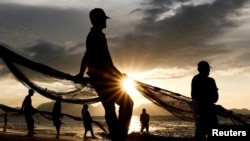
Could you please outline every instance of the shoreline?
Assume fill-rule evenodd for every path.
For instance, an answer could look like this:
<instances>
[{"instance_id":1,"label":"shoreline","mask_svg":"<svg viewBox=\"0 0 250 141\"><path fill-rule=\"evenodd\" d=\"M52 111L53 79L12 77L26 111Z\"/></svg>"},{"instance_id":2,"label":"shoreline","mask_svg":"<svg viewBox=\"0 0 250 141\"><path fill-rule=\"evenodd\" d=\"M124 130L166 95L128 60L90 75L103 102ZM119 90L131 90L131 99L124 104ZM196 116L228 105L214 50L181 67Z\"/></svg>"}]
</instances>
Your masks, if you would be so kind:
<instances>
[{"instance_id":1,"label":"shoreline","mask_svg":"<svg viewBox=\"0 0 250 141\"><path fill-rule=\"evenodd\" d=\"M0 140L3 141L87 141L85 140L92 141L110 141L110 140L104 137L102 138L96 137L98 138L87 138L83 139L83 138L72 137L62 136L58 139L56 139L56 137L52 135L40 134L36 134L32 137L28 137L25 133L9 132L6 132L0 131ZM165 140L172 141L194 141L194 138L190 137L191 138L183 137L168 137L155 135L149 134L143 134L135 132L128 135L127 141L167 141Z\"/></svg>"},{"instance_id":2,"label":"shoreline","mask_svg":"<svg viewBox=\"0 0 250 141\"><path fill-rule=\"evenodd\" d=\"M28 137L26 134L22 133L6 132L2 132L1 130L0 135L0 140L3 141L80 141L80 140L82 141L82 139L80 139L69 137L61 137L60 139L56 139L56 137L54 136L42 134L36 134L32 137Z\"/></svg>"}]
</instances>

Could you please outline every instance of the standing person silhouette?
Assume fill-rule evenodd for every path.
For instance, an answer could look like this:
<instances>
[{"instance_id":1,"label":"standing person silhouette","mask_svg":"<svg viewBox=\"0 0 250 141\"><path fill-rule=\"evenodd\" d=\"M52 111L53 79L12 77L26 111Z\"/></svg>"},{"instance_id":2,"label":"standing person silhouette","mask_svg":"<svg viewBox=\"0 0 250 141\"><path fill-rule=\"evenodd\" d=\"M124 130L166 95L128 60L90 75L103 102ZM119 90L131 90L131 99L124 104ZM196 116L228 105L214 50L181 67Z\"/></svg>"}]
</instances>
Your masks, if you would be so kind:
<instances>
[{"instance_id":1,"label":"standing person silhouette","mask_svg":"<svg viewBox=\"0 0 250 141\"><path fill-rule=\"evenodd\" d=\"M61 112L61 98L62 97L58 96L56 102L54 104L52 112L53 124L56 128L56 138L59 138L60 134L61 120L62 115Z\"/></svg>"},{"instance_id":2,"label":"standing person silhouette","mask_svg":"<svg viewBox=\"0 0 250 141\"><path fill-rule=\"evenodd\" d=\"M28 94L25 98L22 104L21 110L24 112L25 119L27 124L28 132L27 136L31 136L32 137L34 133L34 120L32 116L35 112L35 110L32 105L32 102L31 97L33 96L34 92L34 90L33 89L29 89Z\"/></svg>"},{"instance_id":3,"label":"standing person silhouette","mask_svg":"<svg viewBox=\"0 0 250 141\"><path fill-rule=\"evenodd\" d=\"M140 130L142 133L145 128L146 130L146 132L149 133L149 123L150 117L148 113L147 113L145 108L143 108L142 110L142 114L141 112L140 116L141 130Z\"/></svg>"},{"instance_id":4,"label":"standing person silhouette","mask_svg":"<svg viewBox=\"0 0 250 141\"><path fill-rule=\"evenodd\" d=\"M214 108L214 103L216 103L218 99L218 89L216 85L216 83L214 79L210 77L208 77L210 72L210 66L208 62L204 61L200 61L198 64L198 71L199 73L193 77L191 85L191 96L193 100L197 105L197 110L199 117L199 118L196 122L196 126L195 137L198 141L199 140L205 139L211 135L212 129L213 128L215 128L218 124L218 122Z\"/></svg>"},{"instance_id":5,"label":"standing person silhouette","mask_svg":"<svg viewBox=\"0 0 250 141\"><path fill-rule=\"evenodd\" d=\"M114 65L111 58L108 48L108 46L105 35L102 31L106 26L106 20L111 18L106 16L105 12L99 8L95 8L90 11L89 15L91 22L93 26L87 37L86 42L86 51L83 57L79 74L76 77L76 81L81 81L86 68L89 68L87 73L90 78L90 82L98 94L103 106L105 110L105 117L108 127L110 135L112 141L121 141L126 140L133 109L133 102L129 95L122 89L121 84L121 80L124 76ZM115 108L116 103L119 107L119 116L117 117Z\"/></svg>"},{"instance_id":6,"label":"standing person silhouette","mask_svg":"<svg viewBox=\"0 0 250 141\"><path fill-rule=\"evenodd\" d=\"M95 138L93 131L92 124L93 120L92 122L92 118L89 111L88 110L88 105L86 104L84 104L82 110L82 117L85 130L84 137L85 139L86 137L86 135L88 131L90 131L93 139L94 138Z\"/></svg>"}]
</instances>

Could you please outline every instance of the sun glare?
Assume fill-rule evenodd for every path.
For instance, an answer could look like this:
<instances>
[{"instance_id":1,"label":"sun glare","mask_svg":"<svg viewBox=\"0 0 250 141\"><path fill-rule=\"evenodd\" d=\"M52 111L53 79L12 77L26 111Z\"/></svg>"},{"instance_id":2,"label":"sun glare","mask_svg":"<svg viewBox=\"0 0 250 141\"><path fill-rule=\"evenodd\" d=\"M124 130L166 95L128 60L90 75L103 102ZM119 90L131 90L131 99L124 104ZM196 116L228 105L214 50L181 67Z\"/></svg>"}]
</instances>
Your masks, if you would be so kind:
<instances>
[{"instance_id":1,"label":"sun glare","mask_svg":"<svg viewBox=\"0 0 250 141\"><path fill-rule=\"evenodd\" d=\"M135 88L135 84L134 80L128 78L124 78L122 82L122 86L125 91L131 96L136 96L140 95L139 91Z\"/></svg>"}]
</instances>

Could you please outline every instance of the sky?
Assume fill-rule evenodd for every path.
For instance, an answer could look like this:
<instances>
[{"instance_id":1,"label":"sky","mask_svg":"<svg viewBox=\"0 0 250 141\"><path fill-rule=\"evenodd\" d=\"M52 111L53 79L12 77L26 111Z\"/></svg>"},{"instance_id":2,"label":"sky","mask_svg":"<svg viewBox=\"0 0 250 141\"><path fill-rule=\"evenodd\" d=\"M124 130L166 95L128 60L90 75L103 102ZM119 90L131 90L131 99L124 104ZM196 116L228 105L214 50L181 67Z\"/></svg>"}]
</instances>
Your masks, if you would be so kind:
<instances>
[{"instance_id":1,"label":"sky","mask_svg":"<svg viewBox=\"0 0 250 141\"><path fill-rule=\"evenodd\" d=\"M73 75L78 73L82 57L85 51L85 39L91 27L88 15L90 10L97 7L102 8L110 18L107 22L107 28L103 30L106 35L110 51L114 64L121 72L125 73L131 78L190 97L190 90L192 77L197 74L197 63L201 60L205 60L209 62L212 68L209 76L214 78L219 89L219 99L217 103L227 108L246 108L250 109L250 39L250 5L249 0L128 0L124 1L110 0L35 0L0 0L0 44L7 46L12 50L34 61L45 64L54 68ZM0 103L12 106L20 106L24 98L27 94L27 88L15 79L1 59L0 64ZM33 95L33 105L37 106L42 103L52 101L39 95ZM135 104L148 103L149 101L139 95L133 97Z\"/></svg>"}]
</instances>

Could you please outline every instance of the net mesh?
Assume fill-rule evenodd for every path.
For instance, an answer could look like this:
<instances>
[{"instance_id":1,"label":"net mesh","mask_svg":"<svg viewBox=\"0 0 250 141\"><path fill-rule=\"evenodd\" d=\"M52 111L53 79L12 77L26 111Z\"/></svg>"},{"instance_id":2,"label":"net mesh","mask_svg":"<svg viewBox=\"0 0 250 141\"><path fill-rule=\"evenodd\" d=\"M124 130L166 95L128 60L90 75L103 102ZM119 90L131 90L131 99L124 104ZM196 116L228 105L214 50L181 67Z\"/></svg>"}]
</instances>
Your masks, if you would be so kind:
<instances>
[{"instance_id":1,"label":"net mesh","mask_svg":"<svg viewBox=\"0 0 250 141\"><path fill-rule=\"evenodd\" d=\"M62 96L62 101L70 103L82 104L84 103L89 104L94 103L99 101L99 98L95 90L90 86L88 78L83 78L79 83L75 83L74 76L54 69L42 64L37 63L27 59L3 47L0 47L0 54L6 65L15 77L23 84L28 87L33 89L40 94L46 97L51 99L56 100L59 95Z\"/></svg>"},{"instance_id":2,"label":"net mesh","mask_svg":"<svg viewBox=\"0 0 250 141\"><path fill-rule=\"evenodd\" d=\"M186 97L180 94L176 93L166 90L150 85L140 82L136 81L137 83L137 85L136 85L139 92L148 99L157 105L164 108L171 113L176 116L183 120L190 121L194 121L195 119L195 105L189 97Z\"/></svg>"},{"instance_id":3,"label":"net mesh","mask_svg":"<svg viewBox=\"0 0 250 141\"><path fill-rule=\"evenodd\" d=\"M45 65L34 62L25 58L2 46L0 46L0 56L4 61L6 65L16 78L22 83L26 86L33 89L40 94L46 97L51 99L56 100L58 95L62 96L62 101L65 102L79 104L90 104L95 103L100 101L98 96L96 92L89 82L89 78L84 78L80 81L75 82L75 77L71 75L54 69ZM140 82L135 80L137 90L145 97L157 105L165 109L177 117L185 121L194 122L199 116L196 111L196 105L189 96L187 97L180 94L157 87ZM249 125L249 117L232 112L219 105L214 105L218 116L224 119L224 121L228 121L232 124L241 125Z\"/></svg>"},{"instance_id":4,"label":"net mesh","mask_svg":"<svg viewBox=\"0 0 250 141\"><path fill-rule=\"evenodd\" d=\"M15 114L23 114L23 113L20 109L11 107L3 104L0 104L0 110L1 108L4 112ZM47 119L52 121L53 120L52 116L52 112L37 110L36 108L35 111L33 114L38 114ZM108 133L106 125L101 123L101 122L93 120L92 123L99 128L105 133ZM63 117L67 117L73 120L79 121L83 121L82 117L75 116L64 113L61 113L62 118Z\"/></svg>"}]
</instances>

